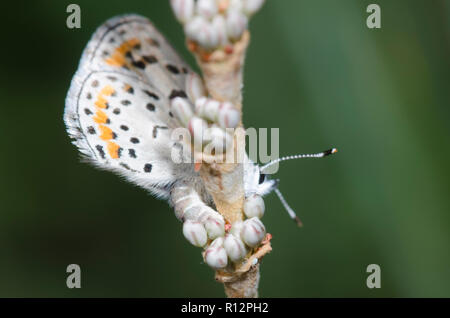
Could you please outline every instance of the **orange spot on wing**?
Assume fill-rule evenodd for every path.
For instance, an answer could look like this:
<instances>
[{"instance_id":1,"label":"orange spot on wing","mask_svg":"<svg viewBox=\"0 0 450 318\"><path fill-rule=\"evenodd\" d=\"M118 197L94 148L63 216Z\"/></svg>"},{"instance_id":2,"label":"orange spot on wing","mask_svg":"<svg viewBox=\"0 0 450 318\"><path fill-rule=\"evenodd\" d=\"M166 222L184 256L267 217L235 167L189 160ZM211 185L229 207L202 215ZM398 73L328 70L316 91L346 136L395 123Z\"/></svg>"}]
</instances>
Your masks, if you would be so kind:
<instances>
[{"instance_id":1,"label":"orange spot on wing","mask_svg":"<svg viewBox=\"0 0 450 318\"><path fill-rule=\"evenodd\" d=\"M107 150L109 154L112 159L118 159L119 157L119 151L120 147L116 143L109 141L107 144Z\"/></svg>"},{"instance_id":2,"label":"orange spot on wing","mask_svg":"<svg viewBox=\"0 0 450 318\"><path fill-rule=\"evenodd\" d=\"M103 125L99 125L100 133L101 131L100 137L101 139L106 141L107 140L113 139L114 135L113 136L113 131L108 127Z\"/></svg>"},{"instance_id":3,"label":"orange spot on wing","mask_svg":"<svg viewBox=\"0 0 450 318\"><path fill-rule=\"evenodd\" d=\"M94 118L93 118L96 123L101 124L106 124L108 119L108 116L101 110L97 110L97 111Z\"/></svg>"},{"instance_id":4,"label":"orange spot on wing","mask_svg":"<svg viewBox=\"0 0 450 318\"><path fill-rule=\"evenodd\" d=\"M120 67L125 65L125 60L124 56L120 55L121 54L114 53L112 56L106 59L105 60L105 61L108 65L113 66Z\"/></svg>"},{"instance_id":5,"label":"orange spot on wing","mask_svg":"<svg viewBox=\"0 0 450 318\"><path fill-rule=\"evenodd\" d=\"M107 104L106 106L107 101L104 97L100 96L98 96L97 101L96 99L95 106L97 106L99 108L103 108L103 109L107 108Z\"/></svg>"},{"instance_id":6,"label":"orange spot on wing","mask_svg":"<svg viewBox=\"0 0 450 318\"><path fill-rule=\"evenodd\" d=\"M96 106L103 109L107 108L107 100L105 97L105 96L109 96L113 94L115 91L113 87L109 85L103 87L99 93L96 100L95 105Z\"/></svg>"},{"instance_id":7,"label":"orange spot on wing","mask_svg":"<svg viewBox=\"0 0 450 318\"><path fill-rule=\"evenodd\" d=\"M115 91L113 87L109 85L104 86L100 92L101 95L108 96L112 95Z\"/></svg>"},{"instance_id":8,"label":"orange spot on wing","mask_svg":"<svg viewBox=\"0 0 450 318\"><path fill-rule=\"evenodd\" d=\"M140 42L137 38L133 38L129 40L124 42L121 45L115 49L111 56L105 59L105 61L108 65L120 67L125 65L126 63L125 54L130 51L133 47L139 44Z\"/></svg>"}]
</instances>

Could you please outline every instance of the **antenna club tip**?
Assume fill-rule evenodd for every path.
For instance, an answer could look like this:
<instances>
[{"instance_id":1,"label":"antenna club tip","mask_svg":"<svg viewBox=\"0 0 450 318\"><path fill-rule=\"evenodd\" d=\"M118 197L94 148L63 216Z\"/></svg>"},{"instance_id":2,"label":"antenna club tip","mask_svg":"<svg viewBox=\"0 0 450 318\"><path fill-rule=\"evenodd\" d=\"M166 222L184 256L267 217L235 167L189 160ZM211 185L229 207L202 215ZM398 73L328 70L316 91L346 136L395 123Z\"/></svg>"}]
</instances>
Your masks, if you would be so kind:
<instances>
[{"instance_id":1,"label":"antenna club tip","mask_svg":"<svg viewBox=\"0 0 450 318\"><path fill-rule=\"evenodd\" d=\"M330 149L329 149L325 151L322 153L322 157L328 156L334 154L338 152L337 148L332 148Z\"/></svg>"}]
</instances>

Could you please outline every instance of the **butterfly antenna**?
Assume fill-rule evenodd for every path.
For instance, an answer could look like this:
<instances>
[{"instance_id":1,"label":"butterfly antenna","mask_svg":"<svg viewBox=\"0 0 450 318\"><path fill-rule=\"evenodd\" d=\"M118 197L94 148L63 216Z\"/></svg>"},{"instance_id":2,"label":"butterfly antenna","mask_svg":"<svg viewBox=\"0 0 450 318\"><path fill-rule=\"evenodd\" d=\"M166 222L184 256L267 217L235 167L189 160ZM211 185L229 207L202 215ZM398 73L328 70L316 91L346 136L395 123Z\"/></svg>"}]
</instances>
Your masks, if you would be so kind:
<instances>
[{"instance_id":1,"label":"butterfly antenna","mask_svg":"<svg viewBox=\"0 0 450 318\"><path fill-rule=\"evenodd\" d=\"M325 157L329 155L337 153L338 150L336 148L332 148L322 152L314 154L305 154L293 155L280 158L272 161L262 167L261 167L260 171L263 171L269 167L273 165L283 161L295 159L310 158L320 158Z\"/></svg>"},{"instance_id":2,"label":"butterfly antenna","mask_svg":"<svg viewBox=\"0 0 450 318\"><path fill-rule=\"evenodd\" d=\"M296 222L299 227L302 227L303 225L303 224L299 218L297 216L295 212L288 204L283 196L279 190L280 189L275 188L274 190L286 210L291 218L292 219Z\"/></svg>"}]
</instances>

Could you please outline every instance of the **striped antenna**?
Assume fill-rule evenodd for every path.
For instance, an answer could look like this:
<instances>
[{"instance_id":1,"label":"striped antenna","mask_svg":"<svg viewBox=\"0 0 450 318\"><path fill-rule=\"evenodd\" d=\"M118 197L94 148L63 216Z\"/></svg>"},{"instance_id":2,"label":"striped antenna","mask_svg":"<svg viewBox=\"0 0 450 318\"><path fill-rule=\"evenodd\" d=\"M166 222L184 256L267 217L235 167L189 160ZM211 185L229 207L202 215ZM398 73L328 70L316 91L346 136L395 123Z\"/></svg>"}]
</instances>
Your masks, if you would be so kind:
<instances>
[{"instance_id":1,"label":"striped antenna","mask_svg":"<svg viewBox=\"0 0 450 318\"><path fill-rule=\"evenodd\" d=\"M272 161L265 165L261 167L260 171L262 172L269 167L273 165L283 161L295 159L312 158L321 158L329 155L334 154L338 151L336 148L334 148L318 153L314 154L305 154L293 155L280 158Z\"/></svg>"},{"instance_id":2,"label":"striped antenna","mask_svg":"<svg viewBox=\"0 0 450 318\"><path fill-rule=\"evenodd\" d=\"M294 210L290 207L281 193L278 188L275 188L274 190L281 202L292 219L296 222L299 227L302 227L303 225L303 224L299 218L297 216Z\"/></svg>"}]
</instances>

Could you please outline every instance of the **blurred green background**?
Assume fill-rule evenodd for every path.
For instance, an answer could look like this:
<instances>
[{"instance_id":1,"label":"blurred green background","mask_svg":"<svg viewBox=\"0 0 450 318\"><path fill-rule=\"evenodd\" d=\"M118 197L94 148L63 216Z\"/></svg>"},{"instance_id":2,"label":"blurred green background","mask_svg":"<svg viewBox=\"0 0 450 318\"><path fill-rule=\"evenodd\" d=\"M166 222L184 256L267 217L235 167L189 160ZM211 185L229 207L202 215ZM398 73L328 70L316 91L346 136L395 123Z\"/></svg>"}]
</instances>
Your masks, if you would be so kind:
<instances>
[{"instance_id":1,"label":"blurred green background","mask_svg":"<svg viewBox=\"0 0 450 318\"><path fill-rule=\"evenodd\" d=\"M288 217L275 195L266 197L266 214L263 220L273 237L273 252L263 260L260 296L268 297L450 297L450 144L449 105L450 1L272 0L251 21L252 38L245 71L244 107L245 123L248 127L280 127L280 155L319 151L336 145L340 151L336 156L322 160L293 161L282 164L278 176L281 180L280 189L305 223L299 230ZM223 286L213 280L213 271L203 264L199 249L189 245L182 235L181 226L166 203L153 198L143 190L125 182L111 173L100 171L79 161L78 151L71 145L62 120L65 96L83 49L96 27L113 15L134 12L149 17L193 66L193 60L185 48L181 28L172 15L168 2L159 0L95 1L76 1L82 8L82 29L72 30L65 27L67 1L3 2L1 65L0 170L0 297L223 297ZM376 2L382 7L382 29L372 31L366 27L366 5ZM65 286L67 264L80 264L82 271L82 289L70 290ZM366 266L373 263L381 265L381 289L371 290L366 287Z\"/></svg>"}]
</instances>

